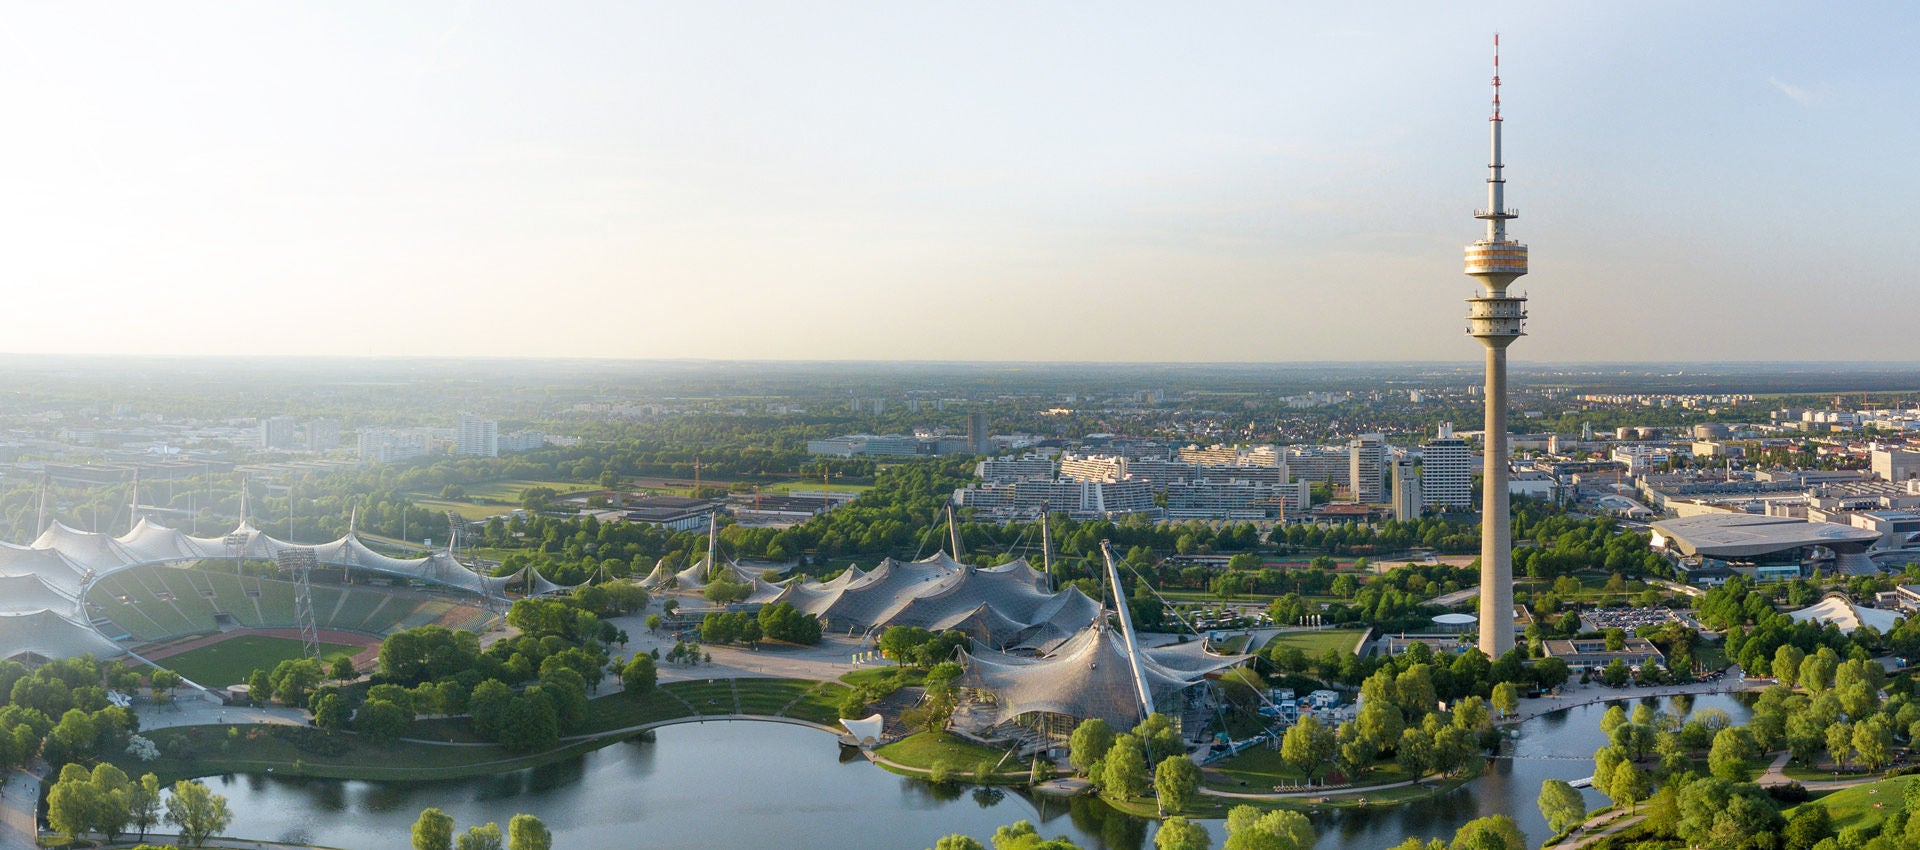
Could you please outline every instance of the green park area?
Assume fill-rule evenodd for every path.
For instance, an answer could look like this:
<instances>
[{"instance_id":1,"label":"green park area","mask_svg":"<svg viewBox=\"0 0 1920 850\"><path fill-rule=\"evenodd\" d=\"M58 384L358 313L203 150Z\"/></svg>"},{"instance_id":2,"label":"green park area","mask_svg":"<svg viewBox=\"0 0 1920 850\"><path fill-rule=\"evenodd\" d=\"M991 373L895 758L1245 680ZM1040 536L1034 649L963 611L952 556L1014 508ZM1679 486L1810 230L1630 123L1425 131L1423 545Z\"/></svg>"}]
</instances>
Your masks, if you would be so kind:
<instances>
[{"instance_id":1,"label":"green park area","mask_svg":"<svg viewBox=\"0 0 1920 850\"><path fill-rule=\"evenodd\" d=\"M1031 763L1010 757L1008 752L984 746L945 732L920 732L877 749L874 753L881 758L907 768L917 775L922 771L985 783L1024 783L1031 778Z\"/></svg>"},{"instance_id":2,"label":"green park area","mask_svg":"<svg viewBox=\"0 0 1920 850\"><path fill-rule=\"evenodd\" d=\"M224 687L245 682L255 669L271 670L281 662L305 657L304 643L298 639L253 635L242 635L164 659L161 664L193 682L209 687ZM319 645L320 656L329 664L337 656L353 656L362 650L358 646L323 643Z\"/></svg>"},{"instance_id":3,"label":"green park area","mask_svg":"<svg viewBox=\"0 0 1920 850\"><path fill-rule=\"evenodd\" d=\"M1324 630L1282 632L1273 636L1264 646L1271 647L1293 647L1298 649L1309 659L1318 659L1330 649L1343 654L1352 654L1364 629L1331 629Z\"/></svg>"},{"instance_id":4,"label":"green park area","mask_svg":"<svg viewBox=\"0 0 1920 850\"><path fill-rule=\"evenodd\" d=\"M1207 786L1222 790L1242 792L1269 792L1276 786L1293 786L1302 784L1307 778L1301 771L1285 762L1279 750L1258 746L1209 766L1203 774ZM1387 784L1410 779L1408 772L1390 759L1375 762L1369 771L1354 780L1358 784ZM1325 781L1323 773L1314 777L1315 781Z\"/></svg>"},{"instance_id":5,"label":"green park area","mask_svg":"<svg viewBox=\"0 0 1920 850\"><path fill-rule=\"evenodd\" d=\"M1875 826L1900 807L1908 784L1916 780L1916 776L1901 776L1839 790L1800 805L1826 808L1831 821L1832 830L1836 833L1849 828ZM1790 820L1796 810L1790 810L1783 813Z\"/></svg>"}]
</instances>

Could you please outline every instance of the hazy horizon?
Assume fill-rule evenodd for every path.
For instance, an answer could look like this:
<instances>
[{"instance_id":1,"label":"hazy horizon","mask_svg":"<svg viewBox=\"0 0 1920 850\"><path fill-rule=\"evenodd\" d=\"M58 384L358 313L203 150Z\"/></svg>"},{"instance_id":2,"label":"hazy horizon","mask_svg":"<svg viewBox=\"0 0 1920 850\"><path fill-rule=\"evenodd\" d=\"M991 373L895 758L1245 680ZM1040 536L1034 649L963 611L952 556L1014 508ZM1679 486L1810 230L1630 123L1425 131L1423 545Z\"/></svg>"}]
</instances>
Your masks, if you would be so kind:
<instances>
[{"instance_id":1,"label":"hazy horizon","mask_svg":"<svg viewBox=\"0 0 1920 850\"><path fill-rule=\"evenodd\" d=\"M1407 2L1333 8L1222 4L1198 8L828 4L474 6L456 3L16 7L0 62L0 85L14 130L0 139L11 349L23 354L444 357L835 362L1154 363L1478 362L1480 346L1465 336L1461 247L1482 233L1490 36L1502 32L1507 174L1515 237L1532 246L1530 335L1513 349L1514 364L1920 361L1920 338L1863 332L1861 313L1920 310L1908 268L1919 167L1901 154L1920 120L1902 56L1920 13L1897 3L1823 16L1791 3L1461 8Z\"/></svg>"}]
</instances>

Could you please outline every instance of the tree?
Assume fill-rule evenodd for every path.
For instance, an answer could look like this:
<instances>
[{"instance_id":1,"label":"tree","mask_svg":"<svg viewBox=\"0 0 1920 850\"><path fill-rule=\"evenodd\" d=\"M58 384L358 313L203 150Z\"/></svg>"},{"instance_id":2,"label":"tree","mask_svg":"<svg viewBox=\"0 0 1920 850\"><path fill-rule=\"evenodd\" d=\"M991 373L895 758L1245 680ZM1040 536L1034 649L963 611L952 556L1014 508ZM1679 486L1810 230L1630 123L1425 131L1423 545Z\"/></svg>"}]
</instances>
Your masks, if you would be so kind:
<instances>
[{"instance_id":1,"label":"tree","mask_svg":"<svg viewBox=\"0 0 1920 850\"><path fill-rule=\"evenodd\" d=\"M1603 683L1610 687L1618 688L1625 686L1631 675L1628 666L1620 659L1616 658L1610 662L1602 669L1600 677Z\"/></svg>"},{"instance_id":2,"label":"tree","mask_svg":"<svg viewBox=\"0 0 1920 850\"><path fill-rule=\"evenodd\" d=\"M1154 846L1155 850L1210 850L1210 837L1205 828L1197 823L1190 822L1186 818L1177 816L1165 819L1156 835Z\"/></svg>"},{"instance_id":3,"label":"tree","mask_svg":"<svg viewBox=\"0 0 1920 850\"><path fill-rule=\"evenodd\" d=\"M1519 702L1519 691L1516 685L1510 682L1502 682L1494 686L1491 693L1492 704L1501 714L1503 718L1510 716L1517 710Z\"/></svg>"},{"instance_id":4,"label":"tree","mask_svg":"<svg viewBox=\"0 0 1920 850\"><path fill-rule=\"evenodd\" d=\"M1584 821L1587 813L1584 800L1579 793L1563 780L1546 780L1542 784L1538 805L1550 828L1557 834L1563 834Z\"/></svg>"},{"instance_id":5,"label":"tree","mask_svg":"<svg viewBox=\"0 0 1920 850\"><path fill-rule=\"evenodd\" d=\"M1628 806L1631 811L1638 802L1646 797L1649 790L1649 780L1645 773L1629 761L1615 767L1608 779L1608 783L1604 791L1616 806L1623 805Z\"/></svg>"},{"instance_id":6,"label":"tree","mask_svg":"<svg viewBox=\"0 0 1920 850\"><path fill-rule=\"evenodd\" d=\"M624 692L638 696L653 691L657 685L657 668L651 656L645 653L638 653L621 669L621 679Z\"/></svg>"},{"instance_id":7,"label":"tree","mask_svg":"<svg viewBox=\"0 0 1920 850\"><path fill-rule=\"evenodd\" d=\"M510 752L521 753L543 752L557 746L560 726L558 714L553 704L542 695L543 686L534 686L512 698L501 718L498 730L498 742Z\"/></svg>"},{"instance_id":8,"label":"tree","mask_svg":"<svg viewBox=\"0 0 1920 850\"><path fill-rule=\"evenodd\" d=\"M951 834L940 839L930 850L986 850L986 847L977 840L964 834Z\"/></svg>"},{"instance_id":9,"label":"tree","mask_svg":"<svg viewBox=\"0 0 1920 850\"><path fill-rule=\"evenodd\" d=\"M150 689L155 702L164 704L171 701L172 693L183 681L183 677L171 670L162 669L153 671L150 677Z\"/></svg>"},{"instance_id":10,"label":"tree","mask_svg":"<svg viewBox=\"0 0 1920 850\"><path fill-rule=\"evenodd\" d=\"M1728 727L1720 730L1715 736L1709 752L1708 761L1711 773L1715 776L1735 782L1746 782L1750 777L1744 761L1759 754L1750 734L1744 728Z\"/></svg>"},{"instance_id":11,"label":"tree","mask_svg":"<svg viewBox=\"0 0 1920 850\"><path fill-rule=\"evenodd\" d=\"M1226 824L1227 838L1222 850L1309 850L1317 839L1311 823L1299 812L1280 810L1262 812L1250 805L1240 805L1229 811Z\"/></svg>"},{"instance_id":12,"label":"tree","mask_svg":"<svg viewBox=\"0 0 1920 850\"><path fill-rule=\"evenodd\" d=\"M167 800L165 820L176 827L182 840L194 848L202 847L208 839L222 831L232 822L233 814L225 797L211 792L203 783L191 780L184 780L174 783L172 796Z\"/></svg>"},{"instance_id":13,"label":"tree","mask_svg":"<svg viewBox=\"0 0 1920 850\"><path fill-rule=\"evenodd\" d=\"M1830 686L1838 665L1838 656L1831 648L1822 646L1819 651L1805 657L1798 674L1798 684L1809 692L1818 693L1826 689Z\"/></svg>"},{"instance_id":14,"label":"tree","mask_svg":"<svg viewBox=\"0 0 1920 850\"><path fill-rule=\"evenodd\" d=\"M1130 733L1124 733L1116 736L1104 759L1103 780L1100 784L1106 792L1124 800L1142 797L1147 793L1149 780L1145 759L1144 746L1138 737Z\"/></svg>"},{"instance_id":15,"label":"tree","mask_svg":"<svg viewBox=\"0 0 1920 850\"><path fill-rule=\"evenodd\" d=\"M1826 807L1818 805L1802 805L1797 808L1793 817L1788 821L1782 835L1786 850L1809 850L1823 839L1832 835L1831 818Z\"/></svg>"},{"instance_id":16,"label":"tree","mask_svg":"<svg viewBox=\"0 0 1920 850\"><path fill-rule=\"evenodd\" d=\"M1783 644L1776 648L1771 665L1771 671L1774 678L1780 683L1791 687L1796 683L1799 670L1805 658L1805 653L1791 644Z\"/></svg>"},{"instance_id":17,"label":"tree","mask_svg":"<svg viewBox=\"0 0 1920 850\"><path fill-rule=\"evenodd\" d=\"M355 717L355 729L370 741L379 744L392 744L405 734L412 721L411 713L392 701L373 699L362 704Z\"/></svg>"},{"instance_id":18,"label":"tree","mask_svg":"<svg viewBox=\"0 0 1920 850\"><path fill-rule=\"evenodd\" d=\"M1082 774L1090 776L1094 766L1102 761L1113 744L1114 736L1108 724L1098 718L1089 718L1081 722L1075 729L1070 738L1069 763Z\"/></svg>"},{"instance_id":19,"label":"tree","mask_svg":"<svg viewBox=\"0 0 1920 850\"><path fill-rule=\"evenodd\" d=\"M144 841L150 828L160 821L162 796L160 784L155 774L147 773L142 776L139 782L129 789L129 803L130 823L140 829L140 839Z\"/></svg>"},{"instance_id":20,"label":"tree","mask_svg":"<svg viewBox=\"0 0 1920 850\"><path fill-rule=\"evenodd\" d=\"M497 824L491 822L481 826L470 827L467 832L458 836L455 845L456 850L505 850L503 834Z\"/></svg>"},{"instance_id":21,"label":"tree","mask_svg":"<svg viewBox=\"0 0 1920 850\"><path fill-rule=\"evenodd\" d=\"M1844 769L1850 754L1853 731L1852 724L1840 722L1827 726L1825 734L1825 740L1828 753L1837 768Z\"/></svg>"},{"instance_id":22,"label":"tree","mask_svg":"<svg viewBox=\"0 0 1920 850\"><path fill-rule=\"evenodd\" d=\"M437 808L430 807L422 811L412 828L411 843L412 850L452 850L455 825L453 818Z\"/></svg>"},{"instance_id":23,"label":"tree","mask_svg":"<svg viewBox=\"0 0 1920 850\"><path fill-rule=\"evenodd\" d=\"M1200 770L1191 759L1181 755L1169 755L1155 768L1154 787L1159 797L1160 809L1164 812L1179 812L1188 809L1201 782Z\"/></svg>"},{"instance_id":24,"label":"tree","mask_svg":"<svg viewBox=\"0 0 1920 850\"><path fill-rule=\"evenodd\" d=\"M334 659L328 671L328 676L338 682L343 683L356 677L357 673L354 667L351 657L343 654Z\"/></svg>"},{"instance_id":25,"label":"tree","mask_svg":"<svg viewBox=\"0 0 1920 850\"><path fill-rule=\"evenodd\" d=\"M312 659L294 659L283 661L277 665L270 677L273 697L285 705L298 707L307 704L308 693L323 681L324 675L319 662Z\"/></svg>"},{"instance_id":26,"label":"tree","mask_svg":"<svg viewBox=\"0 0 1920 850\"><path fill-rule=\"evenodd\" d=\"M88 770L81 765L69 763L63 767L58 780L48 794L46 814L49 826L56 831L66 834L71 842L77 842L79 836L92 828L94 809L100 804Z\"/></svg>"},{"instance_id":27,"label":"tree","mask_svg":"<svg viewBox=\"0 0 1920 850\"><path fill-rule=\"evenodd\" d=\"M310 709L316 727L324 731L332 732L344 729L349 721L350 713L344 698L332 690L315 693L310 702Z\"/></svg>"},{"instance_id":28,"label":"tree","mask_svg":"<svg viewBox=\"0 0 1920 850\"><path fill-rule=\"evenodd\" d=\"M1457 830L1449 850L1528 850L1525 840L1513 819L1505 815L1496 815L1470 821Z\"/></svg>"},{"instance_id":29,"label":"tree","mask_svg":"<svg viewBox=\"0 0 1920 850\"><path fill-rule=\"evenodd\" d=\"M92 815L93 829L105 835L109 841L116 840L132 818L131 803L131 792L134 785L123 771L110 763L104 762L95 766L89 779L95 798L95 805Z\"/></svg>"},{"instance_id":30,"label":"tree","mask_svg":"<svg viewBox=\"0 0 1920 850\"><path fill-rule=\"evenodd\" d=\"M509 850L551 850L552 845L551 833L540 818L526 814L516 814L509 823Z\"/></svg>"},{"instance_id":31,"label":"tree","mask_svg":"<svg viewBox=\"0 0 1920 850\"><path fill-rule=\"evenodd\" d=\"M1337 744L1333 731L1325 726L1314 716L1308 715L1286 731L1281 743L1281 757L1289 765L1302 772L1310 780L1335 756Z\"/></svg>"},{"instance_id":32,"label":"tree","mask_svg":"<svg viewBox=\"0 0 1920 850\"><path fill-rule=\"evenodd\" d=\"M1870 772L1876 772L1891 760L1894 740L1891 726L1884 715L1873 715L1855 725L1850 741L1859 761Z\"/></svg>"},{"instance_id":33,"label":"tree","mask_svg":"<svg viewBox=\"0 0 1920 850\"><path fill-rule=\"evenodd\" d=\"M498 740L500 725L514 698L513 690L497 679L488 679L475 687L469 699L470 725L475 736L491 740Z\"/></svg>"}]
</instances>

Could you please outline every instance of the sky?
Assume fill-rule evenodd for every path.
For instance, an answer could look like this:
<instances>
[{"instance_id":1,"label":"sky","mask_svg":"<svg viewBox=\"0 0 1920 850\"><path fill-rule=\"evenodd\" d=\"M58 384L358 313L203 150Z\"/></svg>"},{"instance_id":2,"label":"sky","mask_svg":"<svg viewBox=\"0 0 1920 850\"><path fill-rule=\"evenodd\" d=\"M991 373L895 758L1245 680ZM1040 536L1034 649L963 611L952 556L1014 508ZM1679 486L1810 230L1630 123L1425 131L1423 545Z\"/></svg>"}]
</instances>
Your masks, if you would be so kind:
<instances>
[{"instance_id":1,"label":"sky","mask_svg":"<svg viewBox=\"0 0 1920 850\"><path fill-rule=\"evenodd\" d=\"M0 20L0 351L33 353L668 358L1150 361L1475 360L1482 349L1466 336L1461 247L1483 233L1491 34L1500 31L1510 233L1531 247L1529 336L1510 350L1514 361L1731 360L1920 360L1920 337L1894 316L1920 314L1914 255L1920 243L1920 74L1909 60L1920 9L1906 4L1704 2L1575 4L1335 3L441 3L4 3Z\"/></svg>"}]
</instances>

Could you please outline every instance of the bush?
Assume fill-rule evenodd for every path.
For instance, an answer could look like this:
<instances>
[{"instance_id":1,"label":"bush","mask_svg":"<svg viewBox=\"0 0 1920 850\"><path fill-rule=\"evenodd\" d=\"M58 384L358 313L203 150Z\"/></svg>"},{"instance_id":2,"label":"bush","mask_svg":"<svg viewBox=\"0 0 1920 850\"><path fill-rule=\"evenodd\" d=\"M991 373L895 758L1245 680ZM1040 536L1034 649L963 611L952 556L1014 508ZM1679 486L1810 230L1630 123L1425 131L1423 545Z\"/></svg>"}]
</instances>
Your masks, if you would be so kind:
<instances>
[{"instance_id":1,"label":"bush","mask_svg":"<svg viewBox=\"0 0 1920 850\"><path fill-rule=\"evenodd\" d=\"M1810 795L1806 788L1800 783L1796 781L1780 785L1770 786L1765 789L1768 795L1775 800L1784 803L1799 803L1808 800Z\"/></svg>"},{"instance_id":2,"label":"bush","mask_svg":"<svg viewBox=\"0 0 1920 850\"><path fill-rule=\"evenodd\" d=\"M955 771L954 766L946 760L937 760L929 766L929 780L937 784L949 784L953 779Z\"/></svg>"}]
</instances>

